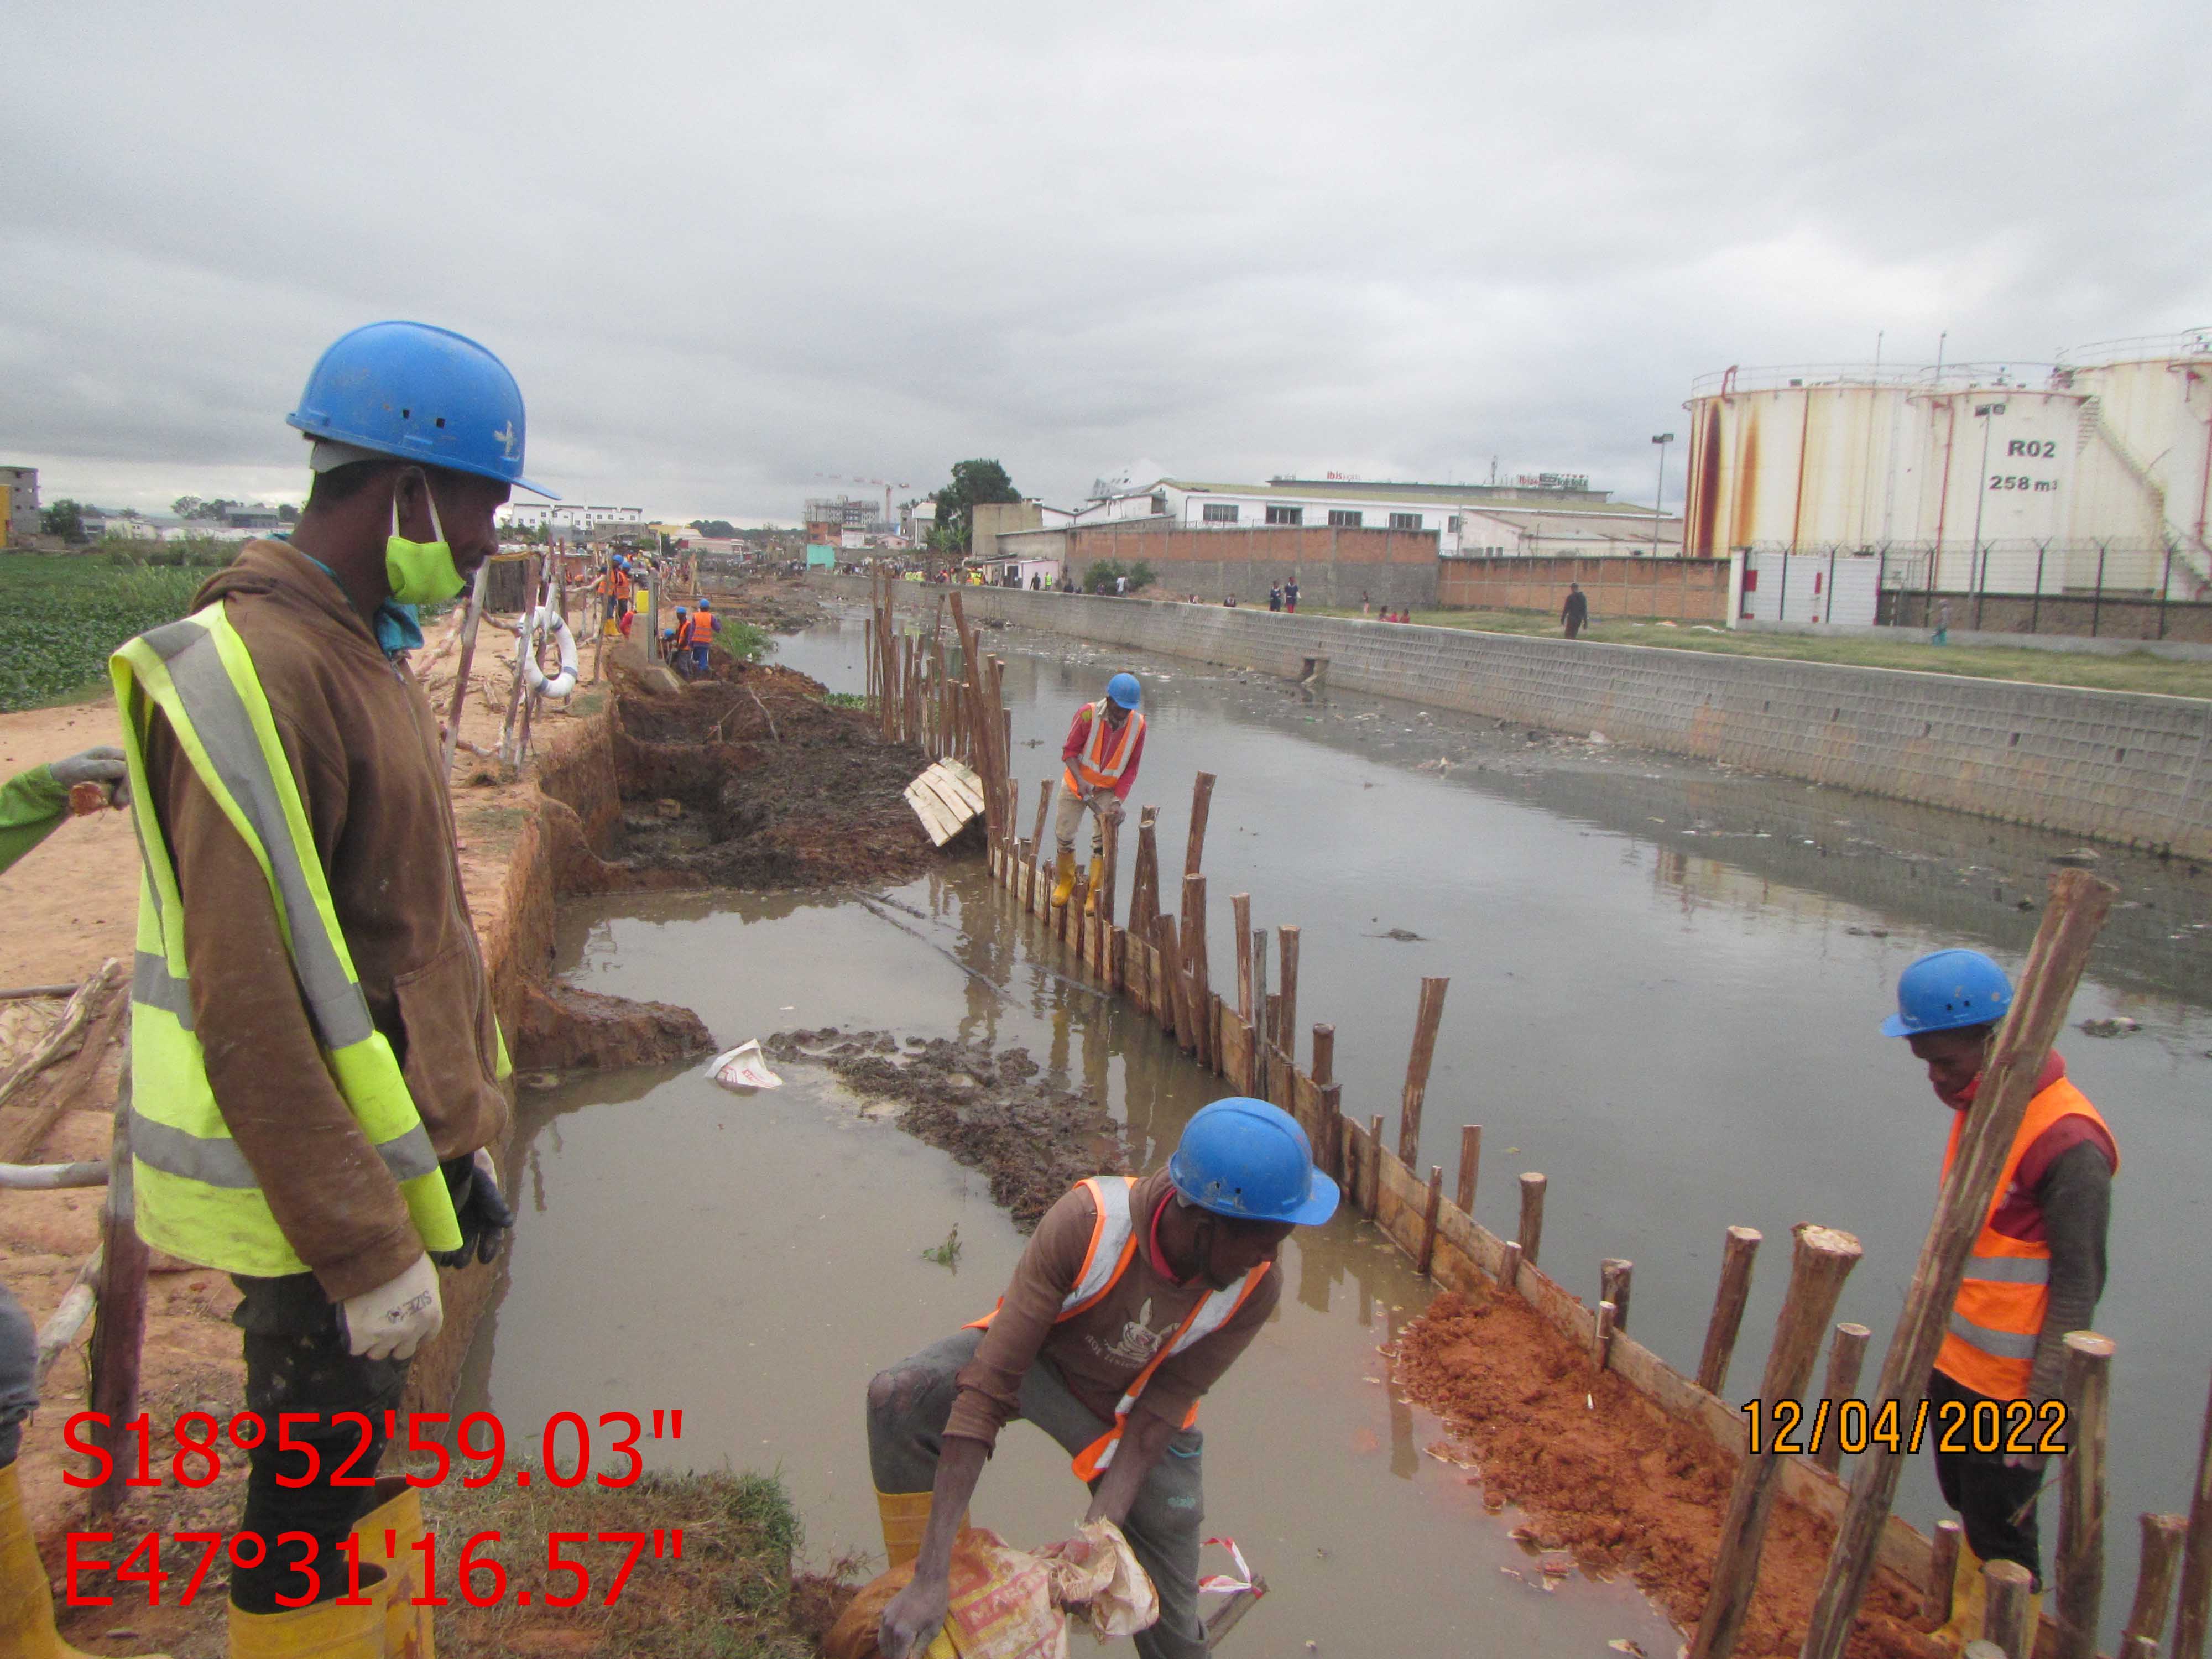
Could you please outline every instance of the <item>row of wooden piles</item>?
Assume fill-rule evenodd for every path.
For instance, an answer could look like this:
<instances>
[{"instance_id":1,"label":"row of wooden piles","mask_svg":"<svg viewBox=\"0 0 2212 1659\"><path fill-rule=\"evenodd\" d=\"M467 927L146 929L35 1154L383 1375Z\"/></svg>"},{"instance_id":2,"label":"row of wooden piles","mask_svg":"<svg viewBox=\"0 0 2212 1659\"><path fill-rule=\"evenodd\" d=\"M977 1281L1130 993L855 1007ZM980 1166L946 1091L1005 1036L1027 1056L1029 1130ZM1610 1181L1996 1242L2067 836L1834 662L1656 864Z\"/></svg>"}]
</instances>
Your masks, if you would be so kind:
<instances>
[{"instance_id":1,"label":"row of wooden piles","mask_svg":"<svg viewBox=\"0 0 2212 1659\"><path fill-rule=\"evenodd\" d=\"M1609 1257L1598 1263L1595 1306L1587 1305L1539 1266L1547 1176L1521 1174L1514 1233L1502 1237L1474 1219L1483 1128L1462 1125L1451 1194L1440 1164L1419 1171L1425 1097L1449 981L1422 979L1393 1148L1383 1115L1347 1113L1334 1070L1334 1027L1313 1024L1307 1064L1299 1064L1299 927L1283 924L1270 936L1251 926L1251 896L1232 896L1234 989L1213 989L1202 858L1215 775L1196 775L1178 892L1164 883L1154 806L1141 808L1127 912L1117 920L1118 824L1108 823L1100 890L1090 893L1084 861L1068 902L1051 902L1053 848L1045 839L1058 774L1040 781L1030 837L1018 836L1018 783L1006 773L1012 713L1002 706L1003 659L979 659L956 592L951 607L972 675L952 679L936 632L896 643L890 582L878 584L870 687L885 731L969 761L986 780L989 870L999 886L1104 986L1155 1018L1187 1054L1241 1092L1268 1099L1297 1118L1348 1201L1442 1287L1517 1294L1562 1335L1665 1411L1741 1459L1704 1619L1687 1651L1695 1659L1731 1654L1747 1611L1775 1498L1784 1495L1836 1525L1837 1543L1803 1651L1806 1659L1838 1659L1876 1564L1923 1588L1928 1615L1949 1617L1959 1523L1942 1521L1932 1542L1889 1512L1903 1456L1875 1446L1861 1454L1850 1487L1837 1477L1842 1451L1832 1431L1819 1455L1748 1447L1746 1415L1723 1398L1762 1238L1755 1228L1729 1226L1696 1376L1686 1376L1628 1334L1633 1262ZM1982 1096L1993 1105L1969 1127L1889 1349L1870 1413L1892 1400L1911 1422L1981 1217L2115 889L2079 871L2059 877ZM2028 1577L2011 1563L1990 1564L1984 1659L2094 1659L2103 1591L2105 1452L2112 1342L2081 1332L2069 1339L2068 1434L2075 1451L2063 1462L2055 1584L2038 1632L2027 1629ZM1869 1328L1830 1322L1860 1245L1850 1234L1805 1223L1793 1230L1791 1276L1756 1400L1805 1400L1824 1343L1829 1352L1820 1396L1832 1417L1843 1401L1859 1398ZM2119 1659L2154 1659L2180 1586L2172 1654L2204 1659L2212 1624L2212 1406L2209 1406L2191 1515L2141 1516L2141 1563Z\"/></svg>"}]
</instances>

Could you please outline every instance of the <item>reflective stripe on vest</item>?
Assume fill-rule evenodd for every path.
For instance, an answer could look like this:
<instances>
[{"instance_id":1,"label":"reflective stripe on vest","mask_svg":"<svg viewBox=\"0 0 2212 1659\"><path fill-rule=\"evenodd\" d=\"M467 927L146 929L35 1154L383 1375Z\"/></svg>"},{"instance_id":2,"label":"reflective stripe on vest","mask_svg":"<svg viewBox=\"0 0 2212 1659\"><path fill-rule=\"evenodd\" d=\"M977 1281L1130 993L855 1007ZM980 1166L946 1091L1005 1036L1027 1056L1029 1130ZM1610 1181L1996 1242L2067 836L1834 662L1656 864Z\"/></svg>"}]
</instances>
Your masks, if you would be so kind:
<instances>
[{"instance_id":1,"label":"reflective stripe on vest","mask_svg":"<svg viewBox=\"0 0 2212 1659\"><path fill-rule=\"evenodd\" d=\"M1094 788L1111 787L1121 779L1145 724L1143 714L1132 712L1116 732L1105 718L1106 698L1089 706L1091 717L1090 736L1063 774L1068 792L1081 795ZM1117 739L1108 751L1109 738Z\"/></svg>"},{"instance_id":2,"label":"reflective stripe on vest","mask_svg":"<svg viewBox=\"0 0 2212 1659\"><path fill-rule=\"evenodd\" d=\"M184 1259L234 1273L270 1278L307 1270L285 1238L215 1102L191 1007L179 886L145 774L144 741L154 709L163 714L185 759L263 869L307 1015L335 1084L362 1133L398 1186L427 1250L453 1250L461 1243L449 1192L389 1042L375 1028L356 975L290 767L247 649L219 603L126 643L111 659L142 853L141 896L131 993L133 1095L130 1131L139 1231L148 1243Z\"/></svg>"},{"instance_id":3,"label":"reflective stripe on vest","mask_svg":"<svg viewBox=\"0 0 2212 1659\"><path fill-rule=\"evenodd\" d=\"M2051 1255L2047 1242L2019 1239L1996 1232L1989 1222L2014 1194L2018 1169L2028 1149L2052 1126L2068 1115L2083 1115L2109 1131L2094 1106L2063 1077L2033 1097L2010 1148L1989 1212L1975 1241L1935 1367L1973 1392L2000 1401L2026 1398L2038 1341L2048 1309ZM1962 1111L1954 1122L1943 1167L1948 1176L1967 1116Z\"/></svg>"}]
</instances>

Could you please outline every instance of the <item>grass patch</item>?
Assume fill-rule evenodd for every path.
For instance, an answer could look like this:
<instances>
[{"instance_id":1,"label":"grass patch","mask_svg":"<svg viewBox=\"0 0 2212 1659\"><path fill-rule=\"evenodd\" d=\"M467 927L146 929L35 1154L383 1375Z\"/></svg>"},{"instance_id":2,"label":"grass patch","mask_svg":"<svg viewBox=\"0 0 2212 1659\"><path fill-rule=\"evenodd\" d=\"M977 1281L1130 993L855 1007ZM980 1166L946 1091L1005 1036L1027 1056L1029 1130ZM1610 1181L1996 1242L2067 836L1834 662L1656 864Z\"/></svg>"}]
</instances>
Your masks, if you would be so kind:
<instances>
[{"instance_id":1,"label":"grass patch","mask_svg":"<svg viewBox=\"0 0 2212 1659\"><path fill-rule=\"evenodd\" d=\"M139 633L184 616L210 572L203 568L112 564L100 556L0 555L0 711L9 712L83 700L106 690L106 659L118 646Z\"/></svg>"},{"instance_id":2,"label":"grass patch","mask_svg":"<svg viewBox=\"0 0 2212 1659\"><path fill-rule=\"evenodd\" d=\"M802 1541L802 1527L780 1480L761 1474L645 1475L635 1486L613 1491L590 1480L566 1491L551 1486L538 1470L527 1488L505 1480L471 1492L452 1481L425 1492L426 1521L438 1536L441 1579L459 1565L462 1546L480 1533L501 1534L472 1552L471 1560L499 1562L507 1586L495 1606L473 1608L441 1583L453 1604L439 1613L439 1650L451 1659L604 1652L653 1659L810 1659L816 1644L793 1627L793 1557ZM583 1566L591 1585L583 1604L566 1610L544 1607L546 1594L574 1595L573 1576L546 1571L549 1538L553 1532L588 1534L592 1541L563 1546L564 1558ZM599 1534L643 1533L648 1540L613 1607L605 1607L606 1591L630 1551L626 1542L596 1542ZM682 1559L654 1559L650 1537L681 1528ZM479 1595L491 1588L490 1571L474 1574ZM526 1590L532 1605L515 1604Z\"/></svg>"},{"instance_id":3,"label":"grass patch","mask_svg":"<svg viewBox=\"0 0 2212 1659\"><path fill-rule=\"evenodd\" d=\"M1723 654L1827 663L2189 697L2212 697L2212 662L2173 661L2139 651L2117 656L1996 647L1934 646L1913 640L1773 634L1613 620L1586 629L1582 638L1600 642L1710 652ZM1559 637L1556 614L1528 611L1418 610L1412 614L1415 623L1485 632ZM1325 616L1357 616L1357 611L1301 607Z\"/></svg>"},{"instance_id":4,"label":"grass patch","mask_svg":"<svg viewBox=\"0 0 2212 1659\"><path fill-rule=\"evenodd\" d=\"M714 641L714 645L738 662L759 662L769 652L770 638L765 630L751 623L726 620Z\"/></svg>"},{"instance_id":5,"label":"grass patch","mask_svg":"<svg viewBox=\"0 0 2212 1659\"><path fill-rule=\"evenodd\" d=\"M862 710L868 707L868 699L865 695L839 692L828 692L821 700L825 706L833 708Z\"/></svg>"}]
</instances>

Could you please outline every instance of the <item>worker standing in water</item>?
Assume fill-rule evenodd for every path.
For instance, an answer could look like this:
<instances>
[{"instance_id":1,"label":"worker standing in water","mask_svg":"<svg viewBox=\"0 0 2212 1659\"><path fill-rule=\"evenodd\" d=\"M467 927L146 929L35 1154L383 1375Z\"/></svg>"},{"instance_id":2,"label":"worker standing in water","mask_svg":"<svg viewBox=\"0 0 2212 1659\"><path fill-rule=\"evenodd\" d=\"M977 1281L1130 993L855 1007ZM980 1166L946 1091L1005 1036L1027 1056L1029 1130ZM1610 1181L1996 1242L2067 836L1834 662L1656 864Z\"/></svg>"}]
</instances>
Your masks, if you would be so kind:
<instances>
[{"instance_id":1,"label":"worker standing in water","mask_svg":"<svg viewBox=\"0 0 2212 1659\"><path fill-rule=\"evenodd\" d=\"M914 1561L915 1577L884 1612L878 1645L886 1659L920 1655L945 1624L952 1547L986 1462L1007 1421L1024 1417L1058 1441L1092 1494L1085 1522L1104 1518L1121 1527L1158 1595L1159 1620L1133 1638L1141 1659L1192 1659L1207 1650L1198 1612L1197 1569L1203 1530L1202 1437L1194 1428L1198 1401L1243 1352L1277 1305L1282 1277L1274 1257L1294 1226L1325 1223L1339 1202L1336 1184L1313 1166L1306 1135L1286 1113L1264 1101L1235 1097L1207 1105L1193 1116L1167 1169L1146 1178L1099 1177L1079 1182L1046 1212L994 1312L874 1377L867 1392L871 1465L892 1565Z\"/></svg>"},{"instance_id":2,"label":"worker standing in water","mask_svg":"<svg viewBox=\"0 0 2212 1659\"><path fill-rule=\"evenodd\" d=\"M0 1284L0 1653L25 1659L76 1659L78 1650L63 1644L57 1635L51 1589L23 1503L17 1466L22 1425L39 1405L36 1325L6 1286ZM74 812L128 807L127 763L121 749L103 744L19 774L0 787L0 873L27 854ZM72 796L86 787L99 792L87 803Z\"/></svg>"},{"instance_id":3,"label":"worker standing in water","mask_svg":"<svg viewBox=\"0 0 2212 1659\"><path fill-rule=\"evenodd\" d=\"M255 540L201 590L194 614L125 644L112 660L144 862L132 1010L132 1161L138 1230L155 1249L229 1273L241 1291L246 1406L272 1427L252 1450L240 1531L264 1540L263 1560L231 1574L233 1655L430 1653L429 1607L416 1606L420 1504L404 1482L339 1486L374 1472L415 1352L443 1323L439 1268L491 1261L512 1222L487 1149L507 1133L508 1063L462 886L434 715L405 658L422 641L411 606L453 599L497 545L493 513L523 477L525 405L506 367L473 340L420 324L386 321L346 334L319 360L290 422L311 438L312 492L289 541ZM349 1595L343 1541L359 1528L362 1595Z\"/></svg>"},{"instance_id":4,"label":"worker standing in water","mask_svg":"<svg viewBox=\"0 0 2212 1659\"><path fill-rule=\"evenodd\" d=\"M2045 1407L2060 1400L2068 1333L2090 1329L2105 1279L2111 1184L2120 1164L2116 1143L2102 1116L2068 1078L2064 1060L2055 1050L2048 1056L1998 1182L1995 1198L1975 1243L1929 1384L1937 1476L1945 1502L1960 1514L1966 1536L1956 1572L1953 1617L1936 1634L1960 1645L1981 1632L1985 1560L2011 1559L2040 1579L2037 1507L2045 1456L2014 1445L2037 1443L2063 1420ZM1982 1086L1996 1027L2012 1005L2013 989L2001 967L1978 951L1952 948L1924 956L1906 968L1898 984L1898 1012L1883 1022L1884 1035L1905 1038L1953 1119L1942 1169L1948 1176L1967 1115ZM1992 1401L2007 1443L1996 1451L1973 1450L1975 1409Z\"/></svg>"},{"instance_id":5,"label":"worker standing in water","mask_svg":"<svg viewBox=\"0 0 2212 1659\"><path fill-rule=\"evenodd\" d=\"M1085 809L1092 813L1092 852L1087 887L1094 902L1103 875L1104 826L1108 821L1119 822L1139 768L1145 740L1146 720L1138 710L1142 696L1137 678L1125 672L1110 678L1104 697L1078 708L1063 744L1064 772L1054 816L1057 856L1052 902L1064 905L1071 897L1075 874L1074 842Z\"/></svg>"}]
</instances>

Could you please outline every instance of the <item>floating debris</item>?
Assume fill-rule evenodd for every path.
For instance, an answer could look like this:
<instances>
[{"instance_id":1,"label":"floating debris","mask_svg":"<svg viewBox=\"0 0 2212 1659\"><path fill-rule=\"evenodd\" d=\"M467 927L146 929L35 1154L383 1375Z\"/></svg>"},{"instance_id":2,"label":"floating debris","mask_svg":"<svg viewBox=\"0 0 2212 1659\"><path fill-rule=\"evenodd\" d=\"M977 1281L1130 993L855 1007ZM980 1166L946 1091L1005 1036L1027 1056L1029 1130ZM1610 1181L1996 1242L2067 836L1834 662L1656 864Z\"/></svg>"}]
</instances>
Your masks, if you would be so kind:
<instances>
[{"instance_id":1,"label":"floating debris","mask_svg":"<svg viewBox=\"0 0 2212 1659\"><path fill-rule=\"evenodd\" d=\"M2124 1036L2139 1032L2142 1028L2136 1020L2127 1017L2086 1019L2079 1023L2078 1028L2086 1035L2094 1037L2107 1038Z\"/></svg>"}]
</instances>

